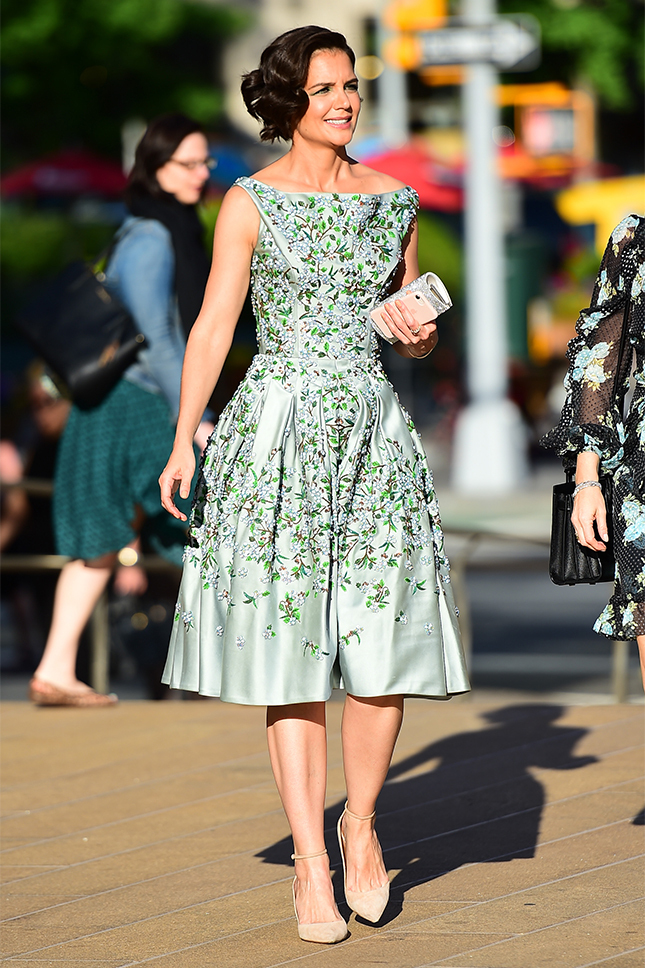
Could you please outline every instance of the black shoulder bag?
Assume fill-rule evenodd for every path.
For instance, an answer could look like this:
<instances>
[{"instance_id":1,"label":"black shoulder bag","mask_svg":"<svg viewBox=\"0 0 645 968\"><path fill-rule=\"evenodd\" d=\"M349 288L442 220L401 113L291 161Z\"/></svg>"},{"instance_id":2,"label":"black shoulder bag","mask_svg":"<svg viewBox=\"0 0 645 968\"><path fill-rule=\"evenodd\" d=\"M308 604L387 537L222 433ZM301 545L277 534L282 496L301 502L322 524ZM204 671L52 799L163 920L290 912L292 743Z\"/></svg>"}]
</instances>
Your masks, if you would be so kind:
<instances>
[{"instance_id":1,"label":"black shoulder bag","mask_svg":"<svg viewBox=\"0 0 645 968\"><path fill-rule=\"evenodd\" d=\"M103 285L105 274L81 261L75 261L59 273L22 312L16 323L37 352L65 385L74 403L83 409L90 409L100 404L146 344L146 338L139 331L130 313ZM116 243L115 239L104 258L106 266Z\"/></svg>"},{"instance_id":2,"label":"black shoulder bag","mask_svg":"<svg viewBox=\"0 0 645 968\"><path fill-rule=\"evenodd\" d=\"M560 585L591 584L615 580L615 559L613 551L612 490L612 477L599 478L606 508L609 540L605 552L598 552L579 545L571 519L573 508L573 493L575 486L575 472L569 469L566 475L566 482L553 486L552 523L550 549L549 574L553 583ZM618 396L618 389L621 378L623 359L629 326L629 317L631 302L628 296L626 301L618 355L616 375L611 406L615 406Z\"/></svg>"}]
</instances>

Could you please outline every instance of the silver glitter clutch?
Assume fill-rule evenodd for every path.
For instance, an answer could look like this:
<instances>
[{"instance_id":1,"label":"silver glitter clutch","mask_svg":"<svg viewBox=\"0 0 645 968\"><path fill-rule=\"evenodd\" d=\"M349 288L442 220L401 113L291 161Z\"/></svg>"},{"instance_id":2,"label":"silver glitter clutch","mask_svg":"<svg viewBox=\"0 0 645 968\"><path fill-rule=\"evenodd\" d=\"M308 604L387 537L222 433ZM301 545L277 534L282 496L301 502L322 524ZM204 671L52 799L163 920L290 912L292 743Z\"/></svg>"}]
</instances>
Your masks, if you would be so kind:
<instances>
[{"instance_id":1,"label":"silver glitter clutch","mask_svg":"<svg viewBox=\"0 0 645 968\"><path fill-rule=\"evenodd\" d=\"M434 318L444 312L452 306L452 301L443 282L435 273L427 272L378 303L370 312L373 327L380 336L390 344L398 343L398 338L392 334L381 316L381 311L386 303L392 303L396 300L402 299L406 294L421 293L435 311Z\"/></svg>"}]
</instances>

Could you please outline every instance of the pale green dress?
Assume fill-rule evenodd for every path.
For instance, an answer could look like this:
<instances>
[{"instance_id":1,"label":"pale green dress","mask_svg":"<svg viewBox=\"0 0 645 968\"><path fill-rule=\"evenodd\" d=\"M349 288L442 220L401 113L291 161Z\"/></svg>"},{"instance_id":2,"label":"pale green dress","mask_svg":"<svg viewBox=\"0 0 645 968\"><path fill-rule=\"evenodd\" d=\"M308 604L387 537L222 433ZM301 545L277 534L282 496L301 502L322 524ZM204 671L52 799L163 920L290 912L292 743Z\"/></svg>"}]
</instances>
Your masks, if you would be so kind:
<instances>
[{"instance_id":1,"label":"pale green dress","mask_svg":"<svg viewBox=\"0 0 645 968\"><path fill-rule=\"evenodd\" d=\"M249 177L237 180L259 209L262 224L251 267L251 288L258 329L259 352L216 426L201 465L164 683L236 703L273 705L326 700L338 684L356 696L408 695L444 698L469 690L433 481L418 434L400 405L379 361L379 342L370 325L369 309L387 294L401 259L401 246L419 205L416 193L408 187L379 195L283 193Z\"/></svg>"}]
</instances>

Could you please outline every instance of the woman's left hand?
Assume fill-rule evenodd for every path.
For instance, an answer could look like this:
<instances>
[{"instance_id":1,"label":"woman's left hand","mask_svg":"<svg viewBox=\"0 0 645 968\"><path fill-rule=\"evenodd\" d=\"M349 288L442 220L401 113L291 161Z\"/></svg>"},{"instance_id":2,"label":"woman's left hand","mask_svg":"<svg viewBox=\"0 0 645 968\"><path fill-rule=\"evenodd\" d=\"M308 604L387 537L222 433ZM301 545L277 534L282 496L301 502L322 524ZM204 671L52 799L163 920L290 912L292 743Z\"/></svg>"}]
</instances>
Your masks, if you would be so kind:
<instances>
[{"instance_id":1,"label":"woman's left hand","mask_svg":"<svg viewBox=\"0 0 645 968\"><path fill-rule=\"evenodd\" d=\"M437 326L434 320L418 326L410 312L402 301L397 299L392 303L386 303L383 310L383 315L391 332L409 351L405 354L414 357L427 355L435 346L438 340ZM421 353L415 353L414 348L418 344L424 344L419 347Z\"/></svg>"},{"instance_id":2,"label":"woman's left hand","mask_svg":"<svg viewBox=\"0 0 645 968\"><path fill-rule=\"evenodd\" d=\"M571 519L579 544L597 552L606 550L609 539L607 527L607 512L603 494L601 489L597 487L588 487L580 491L575 497ZM601 540L596 539L594 522L598 530Z\"/></svg>"}]
</instances>

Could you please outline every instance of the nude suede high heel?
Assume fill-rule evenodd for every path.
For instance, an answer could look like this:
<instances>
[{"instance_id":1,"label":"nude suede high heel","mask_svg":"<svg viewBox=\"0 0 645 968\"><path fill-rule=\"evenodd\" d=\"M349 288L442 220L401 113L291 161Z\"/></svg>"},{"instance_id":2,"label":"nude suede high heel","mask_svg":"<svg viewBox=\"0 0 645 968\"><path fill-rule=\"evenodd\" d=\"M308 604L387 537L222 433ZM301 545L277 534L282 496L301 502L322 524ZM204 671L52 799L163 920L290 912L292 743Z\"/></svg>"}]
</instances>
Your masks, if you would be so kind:
<instances>
[{"instance_id":1,"label":"nude suede high heel","mask_svg":"<svg viewBox=\"0 0 645 968\"><path fill-rule=\"evenodd\" d=\"M346 801L345 806L337 825L337 834L343 866L345 895L348 906L359 916L373 923L379 922L389 900L390 888L389 880L387 885L367 891L352 891L347 888L346 845L341 825L345 814L358 821L370 821L374 819L376 811L367 816L361 817L350 811Z\"/></svg>"},{"instance_id":2,"label":"nude suede high heel","mask_svg":"<svg viewBox=\"0 0 645 968\"><path fill-rule=\"evenodd\" d=\"M304 924L300 922L296 905L295 888L297 877L294 877L292 888L293 900L299 936L303 941L325 944L335 944L345 939L349 933L345 920L341 918L331 922L317 922ZM327 849L315 853L303 855L291 854L292 860L305 860L320 857L327 853Z\"/></svg>"}]
</instances>

